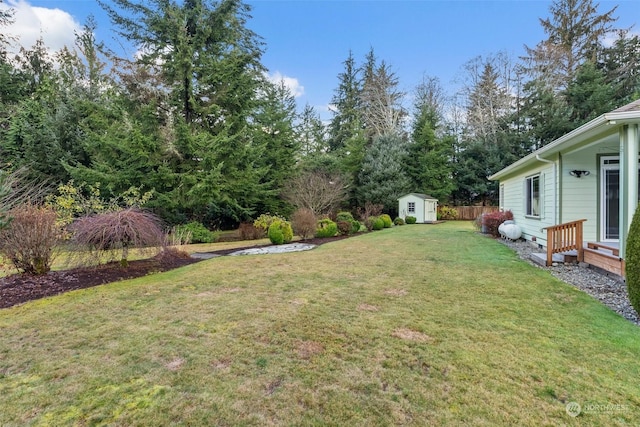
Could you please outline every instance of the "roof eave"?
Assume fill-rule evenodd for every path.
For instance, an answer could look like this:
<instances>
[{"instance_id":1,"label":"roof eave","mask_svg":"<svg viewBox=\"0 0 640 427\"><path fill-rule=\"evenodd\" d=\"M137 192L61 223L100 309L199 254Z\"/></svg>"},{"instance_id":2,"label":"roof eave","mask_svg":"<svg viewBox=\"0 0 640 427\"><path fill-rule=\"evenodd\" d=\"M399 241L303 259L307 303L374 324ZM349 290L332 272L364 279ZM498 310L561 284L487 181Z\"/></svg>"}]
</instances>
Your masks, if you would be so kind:
<instances>
[{"instance_id":1,"label":"roof eave","mask_svg":"<svg viewBox=\"0 0 640 427\"><path fill-rule=\"evenodd\" d=\"M538 161L537 157L544 157L559 151L566 143L573 140L576 144L588 137L593 131L604 125L616 120L626 120L622 117L630 113L616 113L615 116L610 116L615 113L610 113L600 116L566 134L552 142L539 149L492 175L487 179L494 181L517 170L524 165ZM638 111L633 115L639 119Z\"/></svg>"}]
</instances>

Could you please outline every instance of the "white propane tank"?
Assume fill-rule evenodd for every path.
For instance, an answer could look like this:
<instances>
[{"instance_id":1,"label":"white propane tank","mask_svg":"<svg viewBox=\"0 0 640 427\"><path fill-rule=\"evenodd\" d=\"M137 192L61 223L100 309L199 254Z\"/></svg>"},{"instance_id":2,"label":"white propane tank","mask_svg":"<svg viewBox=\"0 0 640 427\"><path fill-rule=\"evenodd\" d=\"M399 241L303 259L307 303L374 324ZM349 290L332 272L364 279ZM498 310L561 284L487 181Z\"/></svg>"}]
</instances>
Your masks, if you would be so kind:
<instances>
[{"instance_id":1,"label":"white propane tank","mask_svg":"<svg viewBox=\"0 0 640 427\"><path fill-rule=\"evenodd\" d=\"M505 238L512 240L517 240L521 237L522 233L522 232L519 226L514 223L510 224L508 224L504 225L503 230L503 234L501 233Z\"/></svg>"},{"instance_id":2,"label":"white propane tank","mask_svg":"<svg viewBox=\"0 0 640 427\"><path fill-rule=\"evenodd\" d=\"M498 233L504 238L506 237L504 231L505 226L510 224L514 224L514 221L512 220L507 220L505 221L499 225L498 229Z\"/></svg>"}]
</instances>

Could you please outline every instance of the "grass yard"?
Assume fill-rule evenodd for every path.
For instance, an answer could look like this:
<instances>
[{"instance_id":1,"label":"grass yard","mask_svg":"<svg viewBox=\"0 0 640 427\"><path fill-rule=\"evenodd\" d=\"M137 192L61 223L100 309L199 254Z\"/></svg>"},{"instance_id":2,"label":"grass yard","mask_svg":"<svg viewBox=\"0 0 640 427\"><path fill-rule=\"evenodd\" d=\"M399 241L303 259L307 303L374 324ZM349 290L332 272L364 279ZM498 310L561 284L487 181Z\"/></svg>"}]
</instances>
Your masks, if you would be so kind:
<instances>
[{"instance_id":1,"label":"grass yard","mask_svg":"<svg viewBox=\"0 0 640 427\"><path fill-rule=\"evenodd\" d=\"M508 248L476 233L469 223L453 223L397 227L319 246L312 251L287 254L216 258L165 273L75 292L0 311L0 426L25 425L204 425L319 425L377 426L400 425L532 425L636 425L640 415L640 330L584 293L523 262ZM581 414L573 418L565 411L569 402L581 404Z\"/></svg>"}]
</instances>

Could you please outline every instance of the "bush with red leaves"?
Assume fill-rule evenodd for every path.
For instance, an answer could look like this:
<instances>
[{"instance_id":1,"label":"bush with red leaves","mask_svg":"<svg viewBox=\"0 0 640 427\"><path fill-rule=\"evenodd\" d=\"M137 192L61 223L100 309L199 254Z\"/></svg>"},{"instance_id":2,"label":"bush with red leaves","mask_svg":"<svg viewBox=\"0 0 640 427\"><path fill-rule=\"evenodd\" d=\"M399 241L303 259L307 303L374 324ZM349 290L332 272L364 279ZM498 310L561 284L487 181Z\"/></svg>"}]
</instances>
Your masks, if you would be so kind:
<instances>
[{"instance_id":1,"label":"bush with red leaves","mask_svg":"<svg viewBox=\"0 0 640 427\"><path fill-rule=\"evenodd\" d=\"M83 217L75 221L71 227L73 234L73 241L80 246L88 249L93 252L107 252L115 250L121 250L121 264L127 267L128 249L133 248L159 248L163 246L165 241L160 219L154 215L136 208L128 208L122 210L109 212Z\"/></svg>"},{"instance_id":2,"label":"bush with red leaves","mask_svg":"<svg viewBox=\"0 0 640 427\"><path fill-rule=\"evenodd\" d=\"M496 237L499 237L498 227L504 222L508 220L513 220L513 213L509 210L505 211L498 211L484 214L479 217L479 222L481 227L483 231Z\"/></svg>"}]
</instances>

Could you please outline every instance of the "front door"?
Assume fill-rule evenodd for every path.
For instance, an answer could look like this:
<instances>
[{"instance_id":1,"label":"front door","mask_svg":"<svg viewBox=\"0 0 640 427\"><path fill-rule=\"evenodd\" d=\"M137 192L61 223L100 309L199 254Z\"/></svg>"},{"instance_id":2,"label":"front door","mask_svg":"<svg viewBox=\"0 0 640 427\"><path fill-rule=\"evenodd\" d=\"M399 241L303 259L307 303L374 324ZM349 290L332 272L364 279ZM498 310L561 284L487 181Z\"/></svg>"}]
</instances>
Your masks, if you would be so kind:
<instances>
[{"instance_id":1,"label":"front door","mask_svg":"<svg viewBox=\"0 0 640 427\"><path fill-rule=\"evenodd\" d=\"M602 198L601 209L601 234L600 238L602 242L606 242L619 241L620 203L620 164L618 156L607 156L601 158L601 194ZM638 198L640 202L640 187ZM639 171L639 180L640 178L640 169Z\"/></svg>"},{"instance_id":2,"label":"front door","mask_svg":"<svg viewBox=\"0 0 640 427\"><path fill-rule=\"evenodd\" d=\"M620 182L619 157L603 157L601 160L601 193L602 197L601 212L601 234L600 238L603 242L619 240L619 194Z\"/></svg>"}]
</instances>

